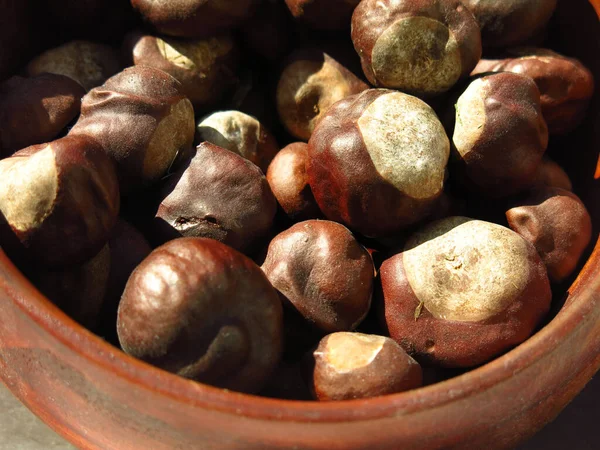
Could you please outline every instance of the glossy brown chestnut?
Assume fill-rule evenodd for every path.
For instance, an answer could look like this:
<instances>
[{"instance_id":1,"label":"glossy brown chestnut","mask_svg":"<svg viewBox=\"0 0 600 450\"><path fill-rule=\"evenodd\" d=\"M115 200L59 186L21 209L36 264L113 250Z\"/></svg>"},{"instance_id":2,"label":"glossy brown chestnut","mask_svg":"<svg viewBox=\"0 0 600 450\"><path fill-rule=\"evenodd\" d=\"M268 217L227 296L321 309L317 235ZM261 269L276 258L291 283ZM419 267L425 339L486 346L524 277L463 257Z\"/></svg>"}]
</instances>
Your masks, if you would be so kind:
<instances>
[{"instance_id":1,"label":"glossy brown chestnut","mask_svg":"<svg viewBox=\"0 0 600 450\"><path fill-rule=\"evenodd\" d=\"M313 354L314 362L310 386L313 395L318 401L360 399L395 393L417 388L422 385L422 371L420 365L393 340L387 337L359 333L337 332L328 335L322 339Z\"/></svg>"},{"instance_id":2,"label":"glossy brown chestnut","mask_svg":"<svg viewBox=\"0 0 600 450\"><path fill-rule=\"evenodd\" d=\"M28 76L33 76L48 72L67 76L76 81L87 91L102 84L107 79L122 69L118 53L109 46L98 43L78 40L69 42L58 47L48 50L30 61L27 67Z\"/></svg>"},{"instance_id":3,"label":"glossy brown chestnut","mask_svg":"<svg viewBox=\"0 0 600 450\"><path fill-rule=\"evenodd\" d=\"M512 230L492 223L455 216L432 223L411 237L402 252L385 261L380 268L380 277L384 307L384 320L391 337L419 361L450 367L471 367L485 362L527 339L549 310L551 295L550 287L545 267L533 245Z\"/></svg>"},{"instance_id":4,"label":"glossy brown chestnut","mask_svg":"<svg viewBox=\"0 0 600 450\"><path fill-rule=\"evenodd\" d=\"M252 16L253 11L258 2L257 0L229 0L225 2L221 0L131 0L132 7L139 12L144 20L149 23L159 32L171 36L191 38L200 37L207 37L236 27Z\"/></svg>"},{"instance_id":5,"label":"glossy brown chestnut","mask_svg":"<svg viewBox=\"0 0 600 450\"><path fill-rule=\"evenodd\" d=\"M154 233L159 241L181 236L213 238L241 251L251 250L263 238L272 225L276 210L276 201L262 172L256 165L234 153L210 143L204 142L198 146L193 157L167 179L159 194L160 202L154 223Z\"/></svg>"},{"instance_id":6,"label":"glossy brown chestnut","mask_svg":"<svg viewBox=\"0 0 600 450\"><path fill-rule=\"evenodd\" d=\"M427 216L431 211L442 191L450 145L445 131L433 110L421 100L403 93L381 89L372 89L338 102L327 111L317 126L309 142L309 158L307 169L310 186L319 207L328 219L346 224L350 228L370 237L378 237L393 234Z\"/></svg>"},{"instance_id":7,"label":"glossy brown chestnut","mask_svg":"<svg viewBox=\"0 0 600 450\"><path fill-rule=\"evenodd\" d=\"M295 137L301 140L308 141L317 123L331 105L342 99L368 89L368 85L361 80L343 65L328 54L319 50L301 49L293 52L288 59L278 81L276 97L278 113L281 121L288 131Z\"/></svg>"},{"instance_id":8,"label":"glossy brown chestnut","mask_svg":"<svg viewBox=\"0 0 600 450\"><path fill-rule=\"evenodd\" d=\"M547 187L532 190L525 198L519 201L505 213L510 227L534 245L546 266L551 281L560 282L570 275L576 267L584 251L591 240L592 230L591 218L585 206L575 194L559 188Z\"/></svg>"},{"instance_id":9,"label":"glossy brown chestnut","mask_svg":"<svg viewBox=\"0 0 600 450\"><path fill-rule=\"evenodd\" d=\"M192 103L196 109L207 109L219 101L223 95L237 81L235 73L239 64L239 50L233 38L229 35L224 35L194 40L152 36L136 31L126 36L123 46L123 50L126 58L131 64L154 67L170 74L182 84L182 91Z\"/></svg>"},{"instance_id":10,"label":"glossy brown chestnut","mask_svg":"<svg viewBox=\"0 0 600 450\"><path fill-rule=\"evenodd\" d=\"M63 75L46 73L30 78L25 78L18 76L13 76L0 85L0 155L7 156L16 151L32 145L52 141L79 113L82 98L86 91L75 81Z\"/></svg>"},{"instance_id":11,"label":"glossy brown chestnut","mask_svg":"<svg viewBox=\"0 0 600 450\"><path fill-rule=\"evenodd\" d=\"M122 193L126 194L143 188L160 180L173 165L177 157L190 151L193 143L194 131L194 113L192 105L182 92L181 84L169 74L154 68L142 66L135 66L126 69L108 80L103 86L93 89L82 100L81 116L69 134L89 136L97 140L116 163Z\"/></svg>"},{"instance_id":12,"label":"glossy brown chestnut","mask_svg":"<svg viewBox=\"0 0 600 450\"><path fill-rule=\"evenodd\" d=\"M360 0L284 0L293 16L293 17L317 29L334 30L341 30L350 28L352 14L355 8L360 2Z\"/></svg>"},{"instance_id":13,"label":"glossy brown chestnut","mask_svg":"<svg viewBox=\"0 0 600 450\"><path fill-rule=\"evenodd\" d=\"M257 265L243 255L229 247L212 239L196 238L182 238L171 241L153 251L136 269L128 281L119 307L117 327L120 342L124 351L131 355L179 375L232 390L252 392L260 389L278 363L282 347L282 309L277 294Z\"/></svg>"},{"instance_id":14,"label":"glossy brown chestnut","mask_svg":"<svg viewBox=\"0 0 600 450\"><path fill-rule=\"evenodd\" d=\"M266 173L267 180L277 201L289 218L296 221L318 218L322 215L315 200L308 182L306 167L308 160L308 145L302 142L297 142L288 145L276 154Z\"/></svg>"},{"instance_id":15,"label":"glossy brown chestnut","mask_svg":"<svg viewBox=\"0 0 600 450\"><path fill-rule=\"evenodd\" d=\"M119 188L113 164L96 141L82 136L68 136L50 143L36 145L15 153L12 157L0 160L0 171L3 182L0 186L1 239L4 250L12 257L24 257L31 262L52 268L58 268L79 264L91 258L104 246L116 221L119 209Z\"/></svg>"},{"instance_id":16,"label":"glossy brown chestnut","mask_svg":"<svg viewBox=\"0 0 600 450\"><path fill-rule=\"evenodd\" d=\"M552 16L558 0L508 0L496 1L462 0L465 6L474 14L481 29L481 38L484 47L506 47L521 44L541 31Z\"/></svg>"},{"instance_id":17,"label":"glossy brown chestnut","mask_svg":"<svg viewBox=\"0 0 600 450\"><path fill-rule=\"evenodd\" d=\"M539 91L532 79L526 76L508 72L503 72L478 78L471 82L454 106L455 110L455 121L452 139L453 143L453 155L458 163L456 167L462 177L467 179L474 190L490 196L501 197L516 193L531 185L548 143L548 130L541 111Z\"/></svg>"},{"instance_id":18,"label":"glossy brown chestnut","mask_svg":"<svg viewBox=\"0 0 600 450\"><path fill-rule=\"evenodd\" d=\"M355 48L360 57L365 75L374 86L398 89L418 96L432 96L448 91L460 78L468 75L480 59L482 50L479 28L472 14L457 0L364 0L355 8L352 18L352 39Z\"/></svg>"},{"instance_id":19,"label":"glossy brown chestnut","mask_svg":"<svg viewBox=\"0 0 600 450\"><path fill-rule=\"evenodd\" d=\"M213 113L199 121L196 127L195 143L209 142L233 152L247 159L257 165L265 173L270 163L279 150L277 142L269 130L254 117L239 111L228 110L230 111L220 111Z\"/></svg>"},{"instance_id":20,"label":"glossy brown chestnut","mask_svg":"<svg viewBox=\"0 0 600 450\"><path fill-rule=\"evenodd\" d=\"M542 113L547 124L550 134L564 134L574 129L582 122L594 91L594 79L592 73L577 59L564 56L551 50L539 48L518 48L509 50L507 58L495 60L491 59L482 59L474 69L473 74L506 71L522 74L530 77L534 80L540 91Z\"/></svg>"}]
</instances>

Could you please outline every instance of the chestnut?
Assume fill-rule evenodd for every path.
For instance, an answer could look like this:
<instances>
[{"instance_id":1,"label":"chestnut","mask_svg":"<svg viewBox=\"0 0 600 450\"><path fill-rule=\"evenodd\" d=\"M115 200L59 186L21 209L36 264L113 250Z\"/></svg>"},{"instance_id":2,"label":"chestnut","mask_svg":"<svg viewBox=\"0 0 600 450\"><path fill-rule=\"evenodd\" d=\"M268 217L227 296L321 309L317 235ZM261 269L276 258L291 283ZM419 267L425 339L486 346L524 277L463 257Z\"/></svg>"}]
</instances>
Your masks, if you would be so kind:
<instances>
[{"instance_id":1,"label":"chestnut","mask_svg":"<svg viewBox=\"0 0 600 450\"><path fill-rule=\"evenodd\" d=\"M452 139L457 171L472 189L489 196L500 197L516 193L531 185L548 143L548 130L541 111L539 89L530 77L509 72L502 72L480 77L471 82L455 104L455 121Z\"/></svg>"},{"instance_id":2,"label":"chestnut","mask_svg":"<svg viewBox=\"0 0 600 450\"><path fill-rule=\"evenodd\" d=\"M496 1L462 0L463 4L474 14L481 29L481 38L484 47L491 47L495 48L513 46L523 43L540 32L546 25L552 15L558 0L508 0Z\"/></svg>"},{"instance_id":3,"label":"chestnut","mask_svg":"<svg viewBox=\"0 0 600 450\"><path fill-rule=\"evenodd\" d=\"M517 73L531 77L535 82L540 92L542 113L548 127L550 134L564 134L576 128L583 120L594 91L594 81L593 74L579 60L561 55L551 50L540 48L518 48L507 51L510 56L504 59L494 60L482 59L474 69L473 74L505 71Z\"/></svg>"},{"instance_id":4,"label":"chestnut","mask_svg":"<svg viewBox=\"0 0 600 450\"><path fill-rule=\"evenodd\" d=\"M12 157L0 160L0 173L3 181L0 185L0 243L11 258L24 256L29 261L50 268L61 268L82 263L96 254L105 244L116 221L119 209L119 188L113 164L97 142L85 136L68 136L52 142L29 147L16 153Z\"/></svg>"},{"instance_id":5,"label":"chestnut","mask_svg":"<svg viewBox=\"0 0 600 450\"><path fill-rule=\"evenodd\" d=\"M423 385L423 375L420 365L393 340L383 336L346 332L337 332L325 336L313 353L314 363L310 386L314 398L323 401L366 398L395 393L417 388Z\"/></svg>"},{"instance_id":6,"label":"chestnut","mask_svg":"<svg viewBox=\"0 0 600 450\"><path fill-rule=\"evenodd\" d=\"M235 74L239 61L239 51L237 45L231 36L227 35L215 36L204 39L188 40L148 35L140 32L132 32L126 36L123 45L124 52L127 60L133 64L153 67L162 70L176 78L182 85L181 91L192 103L196 109L206 109L218 102L226 91L233 86L237 80Z\"/></svg>"},{"instance_id":7,"label":"chestnut","mask_svg":"<svg viewBox=\"0 0 600 450\"><path fill-rule=\"evenodd\" d=\"M361 92L368 89L367 85L343 65L327 53L318 50L306 49L301 49L293 52L288 58L277 85L276 99L278 113L281 121L290 134L301 140L308 141L317 123L331 105L344 98Z\"/></svg>"},{"instance_id":8,"label":"chestnut","mask_svg":"<svg viewBox=\"0 0 600 450\"><path fill-rule=\"evenodd\" d=\"M220 241L240 251L250 251L255 247L271 228L276 211L276 201L262 172L256 165L236 154L208 142L204 142L198 146L194 155L180 168L166 179L158 194L159 204L153 226L153 233L159 242L181 236L196 237L209 237Z\"/></svg>"},{"instance_id":9,"label":"chestnut","mask_svg":"<svg viewBox=\"0 0 600 450\"><path fill-rule=\"evenodd\" d=\"M84 89L75 81L63 75L46 73L30 78L25 78L18 76L14 76L0 84L0 154L7 156L20 149L33 145L51 141L80 113L81 98L85 93Z\"/></svg>"},{"instance_id":10,"label":"chestnut","mask_svg":"<svg viewBox=\"0 0 600 450\"><path fill-rule=\"evenodd\" d=\"M308 183L308 178L306 170L306 165L308 161L308 144L301 142L295 142L287 146L278 152L269 166L266 175L270 187L279 204L288 217L297 221L318 218L321 214Z\"/></svg>"},{"instance_id":11,"label":"chestnut","mask_svg":"<svg viewBox=\"0 0 600 450\"><path fill-rule=\"evenodd\" d=\"M309 160L307 166L309 184L319 207L328 219L342 223L368 237L379 237L393 234L429 215L443 189L446 166L449 158L450 144L444 129L434 111L420 99L400 92L382 89L372 89L340 101L327 110L314 131L309 142Z\"/></svg>"},{"instance_id":12,"label":"chestnut","mask_svg":"<svg viewBox=\"0 0 600 450\"><path fill-rule=\"evenodd\" d=\"M68 42L58 47L48 50L30 61L27 67L28 76L35 76L46 72L59 74L67 76L76 81L87 91L102 84L106 79L115 74L121 69L119 54L113 49L106 45L87 41L78 40Z\"/></svg>"},{"instance_id":13,"label":"chestnut","mask_svg":"<svg viewBox=\"0 0 600 450\"><path fill-rule=\"evenodd\" d=\"M170 36L191 38L211 36L223 31L229 30L238 26L245 20L251 17L258 0L229 0L225 3L220 0L131 0L131 4L144 20L150 24L159 32Z\"/></svg>"},{"instance_id":14,"label":"chestnut","mask_svg":"<svg viewBox=\"0 0 600 450\"><path fill-rule=\"evenodd\" d=\"M364 73L373 86L398 89L411 94L421 96L432 96L446 92L462 77L466 77L477 64L482 52L480 31L474 17L462 4L459 0L422 0L418 1L406 0L362 0L355 9L352 18L352 39L355 48L360 57Z\"/></svg>"},{"instance_id":15,"label":"chestnut","mask_svg":"<svg viewBox=\"0 0 600 450\"><path fill-rule=\"evenodd\" d=\"M196 143L209 142L238 154L257 165L265 173L270 162L279 150L279 146L269 130L255 118L242 112L229 110L231 111L219 111L211 114L199 121L196 127Z\"/></svg>"},{"instance_id":16,"label":"chestnut","mask_svg":"<svg viewBox=\"0 0 600 450\"><path fill-rule=\"evenodd\" d=\"M90 136L98 141L115 162L122 193L126 194L145 188L163 178L179 156L189 153L193 144L194 130L194 113L192 105L182 92L181 84L169 74L154 68L142 66L133 66L112 77L102 86L91 90L82 100L81 116L69 134Z\"/></svg>"},{"instance_id":17,"label":"chestnut","mask_svg":"<svg viewBox=\"0 0 600 450\"><path fill-rule=\"evenodd\" d=\"M546 267L551 281L560 282L572 274L591 239L592 227L590 215L582 202L575 194L559 188L549 187L540 187L533 190L505 213L510 227L534 245Z\"/></svg>"},{"instance_id":18,"label":"chestnut","mask_svg":"<svg viewBox=\"0 0 600 450\"><path fill-rule=\"evenodd\" d=\"M544 186L560 188L568 191L572 191L572 184L570 179L566 172L555 162L544 156L537 169L534 181L534 186L542 187Z\"/></svg>"},{"instance_id":19,"label":"chestnut","mask_svg":"<svg viewBox=\"0 0 600 450\"><path fill-rule=\"evenodd\" d=\"M182 238L171 241L156 249L135 269L128 281L119 306L117 328L120 343L126 353L181 376L235 391L256 392L262 387L278 363L282 348L282 308L276 292L256 264L242 254L215 240L203 238Z\"/></svg>"},{"instance_id":20,"label":"chestnut","mask_svg":"<svg viewBox=\"0 0 600 450\"><path fill-rule=\"evenodd\" d=\"M354 9L360 2L360 0L284 0L293 16L295 18L317 29L332 30L341 30L350 28L351 19Z\"/></svg>"},{"instance_id":21,"label":"chestnut","mask_svg":"<svg viewBox=\"0 0 600 450\"><path fill-rule=\"evenodd\" d=\"M390 336L418 361L448 367L471 367L485 362L527 339L549 310L551 298L550 286L545 267L533 245L518 234L508 228L488 222L455 216L434 222L417 232L408 240L403 251L386 260L379 269L383 306L383 318Z\"/></svg>"}]
</instances>

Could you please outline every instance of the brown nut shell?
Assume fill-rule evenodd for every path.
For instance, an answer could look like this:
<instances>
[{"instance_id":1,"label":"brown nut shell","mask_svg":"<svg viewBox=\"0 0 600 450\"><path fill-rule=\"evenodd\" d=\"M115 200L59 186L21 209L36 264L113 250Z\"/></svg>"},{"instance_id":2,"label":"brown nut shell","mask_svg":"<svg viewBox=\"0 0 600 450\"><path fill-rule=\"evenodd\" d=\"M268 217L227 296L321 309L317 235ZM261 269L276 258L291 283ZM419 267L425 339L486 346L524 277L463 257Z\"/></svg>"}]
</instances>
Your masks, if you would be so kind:
<instances>
[{"instance_id":1,"label":"brown nut shell","mask_svg":"<svg viewBox=\"0 0 600 450\"><path fill-rule=\"evenodd\" d=\"M390 336L419 361L449 367L469 367L483 363L527 339L549 310L551 293L545 267L533 245L508 228L486 222L459 217L451 217L431 224L410 239L404 251L386 260L380 268L381 294L384 305L383 317Z\"/></svg>"},{"instance_id":2,"label":"brown nut shell","mask_svg":"<svg viewBox=\"0 0 600 450\"><path fill-rule=\"evenodd\" d=\"M546 266L551 281L560 282L573 273L584 251L591 240L592 226L590 215L581 200L574 194L559 188L546 187L534 189L527 196L506 212L506 217L510 227L534 245Z\"/></svg>"},{"instance_id":3,"label":"brown nut shell","mask_svg":"<svg viewBox=\"0 0 600 450\"><path fill-rule=\"evenodd\" d=\"M541 187L553 187L563 189L568 191L572 191L572 184L568 175L557 163L546 157L544 157L538 167L534 182L534 186Z\"/></svg>"},{"instance_id":4,"label":"brown nut shell","mask_svg":"<svg viewBox=\"0 0 600 450\"><path fill-rule=\"evenodd\" d=\"M393 340L387 337L359 333L340 332L330 334L322 339L313 354L315 364L312 373L311 390L315 398L322 401L343 400L366 398L395 393L417 388L422 385L422 371L420 365Z\"/></svg>"},{"instance_id":5,"label":"brown nut shell","mask_svg":"<svg viewBox=\"0 0 600 450\"><path fill-rule=\"evenodd\" d=\"M398 89L413 95L424 96L432 96L448 91L460 78L468 75L481 57L481 44L479 28L473 16L462 4L459 0L363 0L355 9L352 18L352 39L355 48L360 57L364 73L373 86Z\"/></svg>"},{"instance_id":6,"label":"brown nut shell","mask_svg":"<svg viewBox=\"0 0 600 450\"><path fill-rule=\"evenodd\" d=\"M323 30L341 30L350 28L352 14L357 5L360 3L360 0L285 0L287 6L295 19L302 21L312 27Z\"/></svg>"},{"instance_id":7,"label":"brown nut shell","mask_svg":"<svg viewBox=\"0 0 600 450\"><path fill-rule=\"evenodd\" d=\"M446 165L450 151L448 137L433 110L421 100L403 93L381 89L372 89L347 98L333 105L322 118L309 141L309 158L307 169L310 186L319 207L327 218L345 224L350 228L370 237L379 237L393 234L429 215L443 189Z\"/></svg>"},{"instance_id":8,"label":"brown nut shell","mask_svg":"<svg viewBox=\"0 0 600 450\"><path fill-rule=\"evenodd\" d=\"M188 378L225 388L240 391L253 392L260 389L278 363L282 347L282 309L277 294L260 269L248 258L227 246L211 239L195 238L180 238L172 241L156 249L136 268L128 282L119 307L117 329L122 348L129 354L164 369Z\"/></svg>"},{"instance_id":9,"label":"brown nut shell","mask_svg":"<svg viewBox=\"0 0 600 450\"><path fill-rule=\"evenodd\" d=\"M173 77L158 69L142 66L135 66L126 69L108 80L103 86L93 89L83 98L80 118L69 134L74 135L86 135L96 139L115 162L122 192L129 193L155 183L165 175L179 155L189 152L193 144L194 130L194 113L192 105L182 92L181 84Z\"/></svg>"},{"instance_id":10,"label":"brown nut shell","mask_svg":"<svg viewBox=\"0 0 600 450\"><path fill-rule=\"evenodd\" d=\"M246 251L253 248L272 226L276 210L276 201L262 172L256 165L234 153L205 141L197 147L195 155L184 165L168 178L159 193L160 203L156 215L154 231L162 241L180 236L213 238L241 251Z\"/></svg>"}]
</instances>

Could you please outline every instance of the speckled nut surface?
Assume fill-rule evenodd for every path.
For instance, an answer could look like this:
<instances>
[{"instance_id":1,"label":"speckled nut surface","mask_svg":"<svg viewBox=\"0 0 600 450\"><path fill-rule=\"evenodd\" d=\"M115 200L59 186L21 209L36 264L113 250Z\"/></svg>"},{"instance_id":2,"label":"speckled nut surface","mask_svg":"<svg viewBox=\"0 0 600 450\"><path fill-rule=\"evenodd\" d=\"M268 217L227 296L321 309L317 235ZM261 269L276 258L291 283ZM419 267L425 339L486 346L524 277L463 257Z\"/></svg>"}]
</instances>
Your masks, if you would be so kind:
<instances>
[{"instance_id":1,"label":"speckled nut surface","mask_svg":"<svg viewBox=\"0 0 600 450\"><path fill-rule=\"evenodd\" d=\"M18 76L13 76L0 85L0 155L7 156L16 151L35 144L51 141L79 114L81 99L85 93L84 89L75 81L63 75L45 73L31 78L25 78Z\"/></svg>"},{"instance_id":2,"label":"speckled nut surface","mask_svg":"<svg viewBox=\"0 0 600 450\"><path fill-rule=\"evenodd\" d=\"M189 151L192 147L194 134L194 112L191 103L183 94L181 84L173 77L158 69L142 66L135 66L126 69L108 80L103 86L93 89L83 98L80 118L69 135L87 135L97 140L116 163L122 193L127 193L144 188L160 180L167 172L179 154Z\"/></svg>"},{"instance_id":3,"label":"speckled nut surface","mask_svg":"<svg viewBox=\"0 0 600 450\"><path fill-rule=\"evenodd\" d=\"M285 0L286 3L293 17L317 29L330 30L341 30L350 28L352 14L355 8L360 2L360 0Z\"/></svg>"},{"instance_id":4,"label":"speckled nut surface","mask_svg":"<svg viewBox=\"0 0 600 450\"><path fill-rule=\"evenodd\" d=\"M122 68L117 51L106 45L98 43L78 40L69 42L58 47L48 50L30 61L27 67L27 72L30 77L46 72L64 75L69 77L76 81L87 91L102 84L107 79L118 72Z\"/></svg>"},{"instance_id":5,"label":"speckled nut surface","mask_svg":"<svg viewBox=\"0 0 600 450\"><path fill-rule=\"evenodd\" d=\"M534 186L541 187L551 187L560 188L568 191L572 191L572 184L568 175L557 163L546 157L544 157L537 169L534 182Z\"/></svg>"},{"instance_id":6,"label":"speckled nut surface","mask_svg":"<svg viewBox=\"0 0 600 450\"><path fill-rule=\"evenodd\" d=\"M472 14L457 0L363 0L354 11L352 18L352 39L355 48L361 59L363 70L370 82L375 86L397 89L419 96L433 96L447 91L462 77L467 76L475 66L481 56L481 44L479 28Z\"/></svg>"},{"instance_id":7,"label":"speckled nut surface","mask_svg":"<svg viewBox=\"0 0 600 450\"><path fill-rule=\"evenodd\" d=\"M258 0L131 0L131 4L144 20L150 24L159 32L171 36L191 38L200 37L207 37L236 27L242 23L245 19L250 18L256 5L258 4Z\"/></svg>"},{"instance_id":8,"label":"speckled nut surface","mask_svg":"<svg viewBox=\"0 0 600 450\"><path fill-rule=\"evenodd\" d=\"M519 48L508 50L508 58L496 60L481 60L474 70L472 74L507 71L522 74L530 77L534 80L540 91L542 113L547 124L550 134L564 134L576 128L583 120L594 91L594 79L592 73L579 60L561 55L551 50L539 48Z\"/></svg>"},{"instance_id":9,"label":"speckled nut surface","mask_svg":"<svg viewBox=\"0 0 600 450\"><path fill-rule=\"evenodd\" d=\"M119 188L113 164L96 141L82 136L68 136L53 142L29 147L0 162L0 173L3 181L0 187L1 236L3 249L11 256L23 257L39 265L51 268L60 268L81 263L92 257L103 247L116 220L119 209Z\"/></svg>"},{"instance_id":10,"label":"speckled nut surface","mask_svg":"<svg viewBox=\"0 0 600 450\"><path fill-rule=\"evenodd\" d=\"M311 390L316 400L346 400L360 398L366 398L395 393L417 388L422 385L422 371L420 365L393 340L387 337L359 333L337 332L324 337L313 354L315 364L312 373Z\"/></svg>"},{"instance_id":11,"label":"speckled nut surface","mask_svg":"<svg viewBox=\"0 0 600 450\"><path fill-rule=\"evenodd\" d=\"M549 309L551 297L550 287L545 267L533 245L511 230L496 224L455 216L432 223L411 237L402 252L385 261L380 270L385 324L391 337L418 360L448 367L469 367L483 363L527 339Z\"/></svg>"},{"instance_id":12,"label":"speckled nut surface","mask_svg":"<svg viewBox=\"0 0 600 450\"><path fill-rule=\"evenodd\" d=\"M278 113L281 121L291 135L301 140L308 141L317 123L331 105L340 100L368 89L368 85L328 54L318 50L302 49L294 52L290 55L278 81L276 97Z\"/></svg>"},{"instance_id":13,"label":"speckled nut surface","mask_svg":"<svg viewBox=\"0 0 600 450\"><path fill-rule=\"evenodd\" d=\"M257 165L262 171L266 172L270 162L279 150L278 144L269 130L255 118L242 112L230 110L231 111L218 111L200 120L196 127L196 143L209 142L231 151L247 159Z\"/></svg>"},{"instance_id":14,"label":"speckled nut surface","mask_svg":"<svg viewBox=\"0 0 600 450\"><path fill-rule=\"evenodd\" d=\"M178 80L182 85L182 92L192 103L196 109L207 109L219 101L224 93L236 82L236 72L239 62L239 51L237 45L232 36L228 35L211 36L205 39L195 39L195 40L153 36L137 31L126 35L123 45L124 53L131 64L148 66L165 71Z\"/></svg>"},{"instance_id":15,"label":"speckled nut surface","mask_svg":"<svg viewBox=\"0 0 600 450\"><path fill-rule=\"evenodd\" d=\"M310 187L306 170L308 159L308 144L301 142L296 142L289 145L279 151L269 166L266 174L269 185L279 204L290 219L294 220L304 220L318 218L321 214Z\"/></svg>"},{"instance_id":16,"label":"speckled nut surface","mask_svg":"<svg viewBox=\"0 0 600 450\"><path fill-rule=\"evenodd\" d=\"M366 249L359 244L349 230L337 223L328 221L308 220L294 225L274 238L270 243L266 259L262 268L272 285L278 290L284 301L284 306L300 314L307 325L314 327L324 334L336 331L349 331L354 329L365 317L370 307L373 287L374 269L372 260Z\"/></svg>"},{"instance_id":17,"label":"speckled nut surface","mask_svg":"<svg viewBox=\"0 0 600 450\"><path fill-rule=\"evenodd\" d=\"M179 375L217 386L238 391L254 392L260 389L279 361L282 347L282 308L276 292L258 267L248 258L227 246L212 239L194 238L182 238L170 242L154 250L134 271L128 282L119 307L117 327L120 343L126 353Z\"/></svg>"},{"instance_id":18,"label":"speckled nut surface","mask_svg":"<svg viewBox=\"0 0 600 450\"><path fill-rule=\"evenodd\" d=\"M272 225L276 210L276 201L262 172L256 165L234 153L210 143L204 142L198 146L194 156L176 172L167 179L159 194L160 202L155 218L156 232L163 240L180 236L213 238L241 251L251 250L268 231Z\"/></svg>"},{"instance_id":19,"label":"speckled nut surface","mask_svg":"<svg viewBox=\"0 0 600 450\"><path fill-rule=\"evenodd\" d=\"M509 195L520 191L533 183L538 167L548 144L548 130L541 111L538 89L532 79L526 76L508 72L504 72L478 78L471 82L454 106L455 110L455 124L452 138L455 158L461 173L475 189L486 195L498 197Z\"/></svg>"},{"instance_id":20,"label":"speckled nut surface","mask_svg":"<svg viewBox=\"0 0 600 450\"><path fill-rule=\"evenodd\" d=\"M484 47L505 47L517 45L524 42L543 29L552 15L558 0L462 0L465 6L473 12L481 29L482 42Z\"/></svg>"},{"instance_id":21,"label":"speckled nut surface","mask_svg":"<svg viewBox=\"0 0 600 450\"><path fill-rule=\"evenodd\" d=\"M310 185L318 205L328 219L346 224L350 228L370 237L390 235L428 215L443 189L445 170L449 155L450 145L445 131L434 112L427 104L415 97L389 90L373 89L340 101L329 109L320 121L309 142L309 159L307 170Z\"/></svg>"},{"instance_id":22,"label":"speckled nut surface","mask_svg":"<svg viewBox=\"0 0 600 450\"><path fill-rule=\"evenodd\" d=\"M550 280L560 282L570 275L575 269L580 258L591 239L592 227L590 215L581 200L574 194L559 188L548 187L535 189L505 213L510 227L534 245L547 268Z\"/></svg>"}]
</instances>

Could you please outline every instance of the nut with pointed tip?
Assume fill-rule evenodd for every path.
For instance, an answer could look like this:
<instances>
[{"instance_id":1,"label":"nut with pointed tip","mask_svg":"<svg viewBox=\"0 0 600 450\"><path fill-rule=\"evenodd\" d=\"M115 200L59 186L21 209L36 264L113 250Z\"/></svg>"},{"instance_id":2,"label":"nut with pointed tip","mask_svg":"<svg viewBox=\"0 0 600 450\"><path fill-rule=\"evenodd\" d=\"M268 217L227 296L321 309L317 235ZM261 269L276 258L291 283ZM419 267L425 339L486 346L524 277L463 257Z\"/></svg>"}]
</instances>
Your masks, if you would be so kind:
<instances>
[{"instance_id":1,"label":"nut with pointed tip","mask_svg":"<svg viewBox=\"0 0 600 450\"><path fill-rule=\"evenodd\" d=\"M154 250L135 270L128 281L119 307L117 327L119 339L124 351L133 356L181 376L236 391L255 392L262 387L278 363L282 347L282 309L277 294L258 266L245 256L227 246L212 239L196 238L182 238L170 242Z\"/></svg>"}]
</instances>

